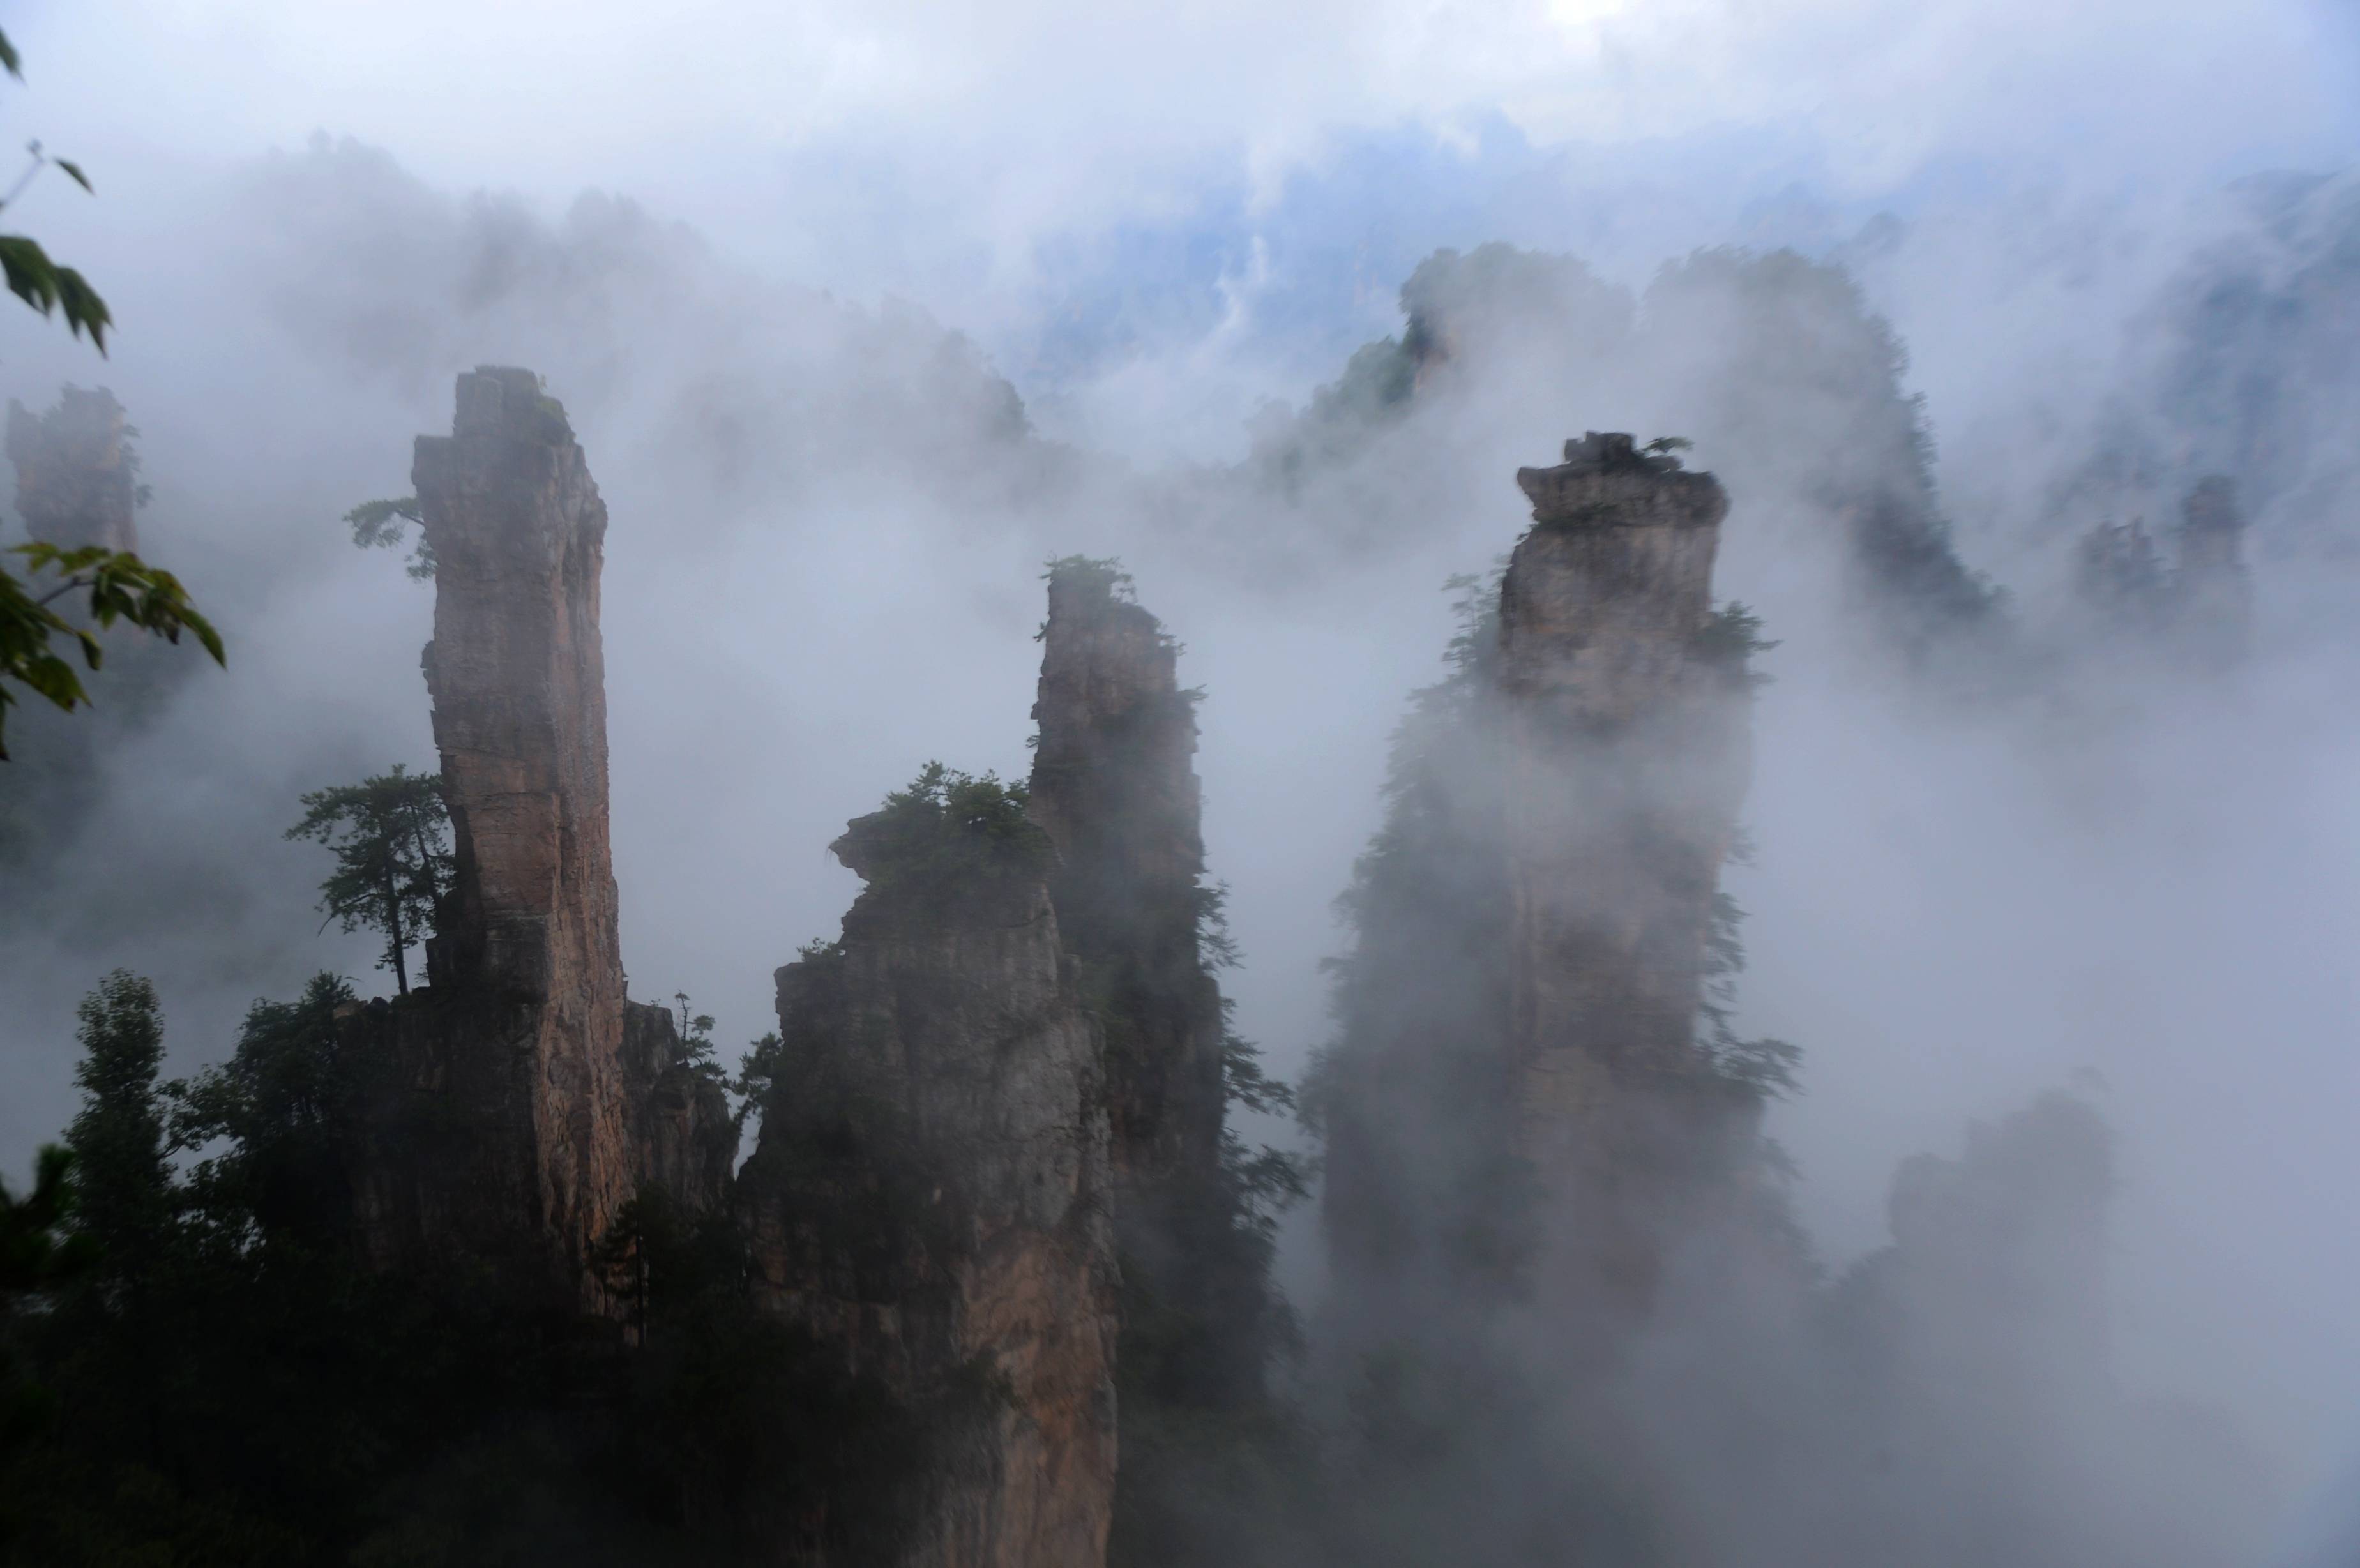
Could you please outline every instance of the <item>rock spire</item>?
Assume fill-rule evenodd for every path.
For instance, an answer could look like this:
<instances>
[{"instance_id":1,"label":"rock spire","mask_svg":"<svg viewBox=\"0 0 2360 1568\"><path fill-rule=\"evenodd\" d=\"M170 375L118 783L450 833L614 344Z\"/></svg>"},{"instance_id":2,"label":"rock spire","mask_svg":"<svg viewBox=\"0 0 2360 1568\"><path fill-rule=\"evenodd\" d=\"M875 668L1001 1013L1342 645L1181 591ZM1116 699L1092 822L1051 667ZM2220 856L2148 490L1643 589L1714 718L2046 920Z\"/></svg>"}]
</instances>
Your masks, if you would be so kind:
<instances>
[{"instance_id":1,"label":"rock spire","mask_svg":"<svg viewBox=\"0 0 2360 1568\"><path fill-rule=\"evenodd\" d=\"M1614 1287L1646 1291L1653 1275L1644 1172L1692 1160L1678 1145L1710 1129L1710 1061L1696 1037L1721 870L1732 844L1750 762L1745 626L1715 615L1710 574L1728 497L1712 477L1635 450L1631 436L1595 433L1567 445L1563 464L1516 475L1534 507L1534 526L1515 548L1502 587L1498 671L1506 726L1505 842L1510 894L1509 1044L1523 1152L1547 1189L1617 1199L1573 1205Z\"/></svg>"},{"instance_id":2,"label":"rock spire","mask_svg":"<svg viewBox=\"0 0 2360 1568\"><path fill-rule=\"evenodd\" d=\"M831 849L869 884L846 916L841 938L777 972L780 1027L759 1144L738 1178L738 1211L750 1236L759 1297L874 1391L879 1432L904 1432L859 1491L897 1520L889 1539L847 1548L839 1521L820 1519L783 1547L783 1561L839 1568L1096 1568L1105 1561L1115 1475L1114 1322L1116 1280L1100 1036L1081 998L1076 964L1064 950L1047 882L1050 847L1022 812L1022 792L933 769L880 811L853 822Z\"/></svg>"},{"instance_id":3,"label":"rock spire","mask_svg":"<svg viewBox=\"0 0 2360 1568\"><path fill-rule=\"evenodd\" d=\"M434 638L422 656L454 842L456 882L428 952L430 985L377 1018L394 1065L357 1181L366 1242L382 1262L448 1247L509 1261L538 1290L596 1312L614 1310L590 1269L590 1252L641 1183L661 1181L693 1210L721 1201L737 1141L718 1084L690 1068L667 1010L627 1000L610 853L599 584L607 514L562 409L528 370L485 367L459 377L453 434L419 438L413 476L436 571Z\"/></svg>"},{"instance_id":4,"label":"rock spire","mask_svg":"<svg viewBox=\"0 0 2360 1568\"><path fill-rule=\"evenodd\" d=\"M1128 595L1128 580L1111 564L1073 558L1052 566L1038 697L1032 713L1039 726L1029 807L1059 852L1052 884L1064 938L1084 965L1094 1005L1109 1018L1108 1073L1115 1169L1124 1185L1153 1185L1183 1171L1205 1172L1217 1163L1223 1115L1221 1007L1218 985L1199 951L1198 928L1205 912L1194 697L1177 685L1175 645L1156 618Z\"/></svg>"}]
</instances>

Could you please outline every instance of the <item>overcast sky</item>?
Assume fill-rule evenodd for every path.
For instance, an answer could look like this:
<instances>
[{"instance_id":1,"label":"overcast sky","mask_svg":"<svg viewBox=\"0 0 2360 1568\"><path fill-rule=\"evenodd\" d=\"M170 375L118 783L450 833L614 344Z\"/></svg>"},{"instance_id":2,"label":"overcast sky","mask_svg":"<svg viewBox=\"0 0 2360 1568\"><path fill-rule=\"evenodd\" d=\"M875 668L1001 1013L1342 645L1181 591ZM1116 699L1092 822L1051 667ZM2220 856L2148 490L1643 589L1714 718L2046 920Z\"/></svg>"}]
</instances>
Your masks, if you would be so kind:
<instances>
[{"instance_id":1,"label":"overcast sky","mask_svg":"<svg viewBox=\"0 0 2360 1568\"><path fill-rule=\"evenodd\" d=\"M623 191L694 224L730 253L861 299L899 291L981 337L1032 393L1100 339L1262 337L1213 346L1309 374L1289 343L1307 332L1321 349L1387 312L1406 256L1484 238L1569 245L1630 269L1754 229L1785 240L1846 215L2038 191L2070 201L2175 199L2260 167L2341 165L2360 119L2360 11L2332 0L2043 3L2039 0L1350 0L948 4L900 0L824 3L379 0L78 0L16 5L9 27L28 61L22 125L84 159L112 195L325 132L377 146L436 185L518 191L555 203L587 187ZM67 223L63 188L39 195L41 220Z\"/></svg>"}]
</instances>

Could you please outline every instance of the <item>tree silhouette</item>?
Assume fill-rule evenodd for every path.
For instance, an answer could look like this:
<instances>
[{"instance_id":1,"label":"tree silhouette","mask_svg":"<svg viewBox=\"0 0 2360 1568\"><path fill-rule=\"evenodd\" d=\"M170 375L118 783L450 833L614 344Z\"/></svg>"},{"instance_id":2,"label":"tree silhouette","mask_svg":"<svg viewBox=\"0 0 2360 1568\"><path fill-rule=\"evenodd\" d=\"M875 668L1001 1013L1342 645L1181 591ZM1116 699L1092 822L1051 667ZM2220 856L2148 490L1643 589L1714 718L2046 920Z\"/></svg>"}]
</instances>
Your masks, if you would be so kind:
<instances>
[{"instance_id":1,"label":"tree silhouette","mask_svg":"<svg viewBox=\"0 0 2360 1568\"><path fill-rule=\"evenodd\" d=\"M308 813L284 835L289 839L312 839L334 850L336 870L322 885L322 910L347 932L366 928L381 933L387 944L378 967L393 969L400 992L408 994L406 951L423 939L451 886L453 865L449 844L449 821L440 774L410 775L399 763L388 773L348 785L307 793L300 798Z\"/></svg>"}]
</instances>

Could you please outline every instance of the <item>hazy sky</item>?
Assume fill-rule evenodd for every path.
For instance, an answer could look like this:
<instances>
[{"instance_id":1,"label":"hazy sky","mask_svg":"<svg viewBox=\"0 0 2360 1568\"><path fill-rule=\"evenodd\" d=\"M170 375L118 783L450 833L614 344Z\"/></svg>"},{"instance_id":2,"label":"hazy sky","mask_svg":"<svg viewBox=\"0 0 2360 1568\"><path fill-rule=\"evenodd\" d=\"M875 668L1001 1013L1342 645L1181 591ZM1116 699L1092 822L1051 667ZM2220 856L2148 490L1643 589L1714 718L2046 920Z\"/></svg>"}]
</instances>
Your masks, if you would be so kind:
<instances>
[{"instance_id":1,"label":"hazy sky","mask_svg":"<svg viewBox=\"0 0 2360 1568\"><path fill-rule=\"evenodd\" d=\"M982 339L1030 393L1054 392L1055 373L1102 343L1189 343L1196 376L1141 421L1219 417L1273 362L1299 381L1331 347L1385 320L1404 266L1438 244L1557 243L1637 271L1693 245L1758 234L1808 242L1865 213L2038 192L2065 204L2177 198L2259 167L2340 163L2360 121L2360 24L2342 3L1817 0L1559 0L1553 4L1365 0L950 4L574 3L83 1L18 5L9 25L28 61L24 125L84 158L114 197L325 130L383 148L435 185L519 191L554 202L589 186L624 191L694 224L729 252L859 299L903 292ZM43 224L73 223L62 189L39 195Z\"/></svg>"}]
</instances>

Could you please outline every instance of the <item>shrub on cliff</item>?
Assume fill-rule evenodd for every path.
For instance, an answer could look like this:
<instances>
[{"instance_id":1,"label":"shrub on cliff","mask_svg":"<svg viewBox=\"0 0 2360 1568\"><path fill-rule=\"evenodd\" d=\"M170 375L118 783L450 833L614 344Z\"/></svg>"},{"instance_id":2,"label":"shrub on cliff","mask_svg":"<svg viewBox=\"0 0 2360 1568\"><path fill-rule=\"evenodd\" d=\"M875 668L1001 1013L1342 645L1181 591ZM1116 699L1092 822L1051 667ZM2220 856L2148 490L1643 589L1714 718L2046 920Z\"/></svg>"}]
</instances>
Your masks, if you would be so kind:
<instances>
[{"instance_id":1,"label":"shrub on cliff","mask_svg":"<svg viewBox=\"0 0 2360 1568\"><path fill-rule=\"evenodd\" d=\"M1054 855L1049 839L1026 813L1029 791L1022 782L1003 782L990 772L978 777L950 768L939 762L928 762L907 788L889 793L880 810L853 822L832 847L838 857L865 879L874 893L938 894L968 886L974 878L1044 872Z\"/></svg>"}]
</instances>

